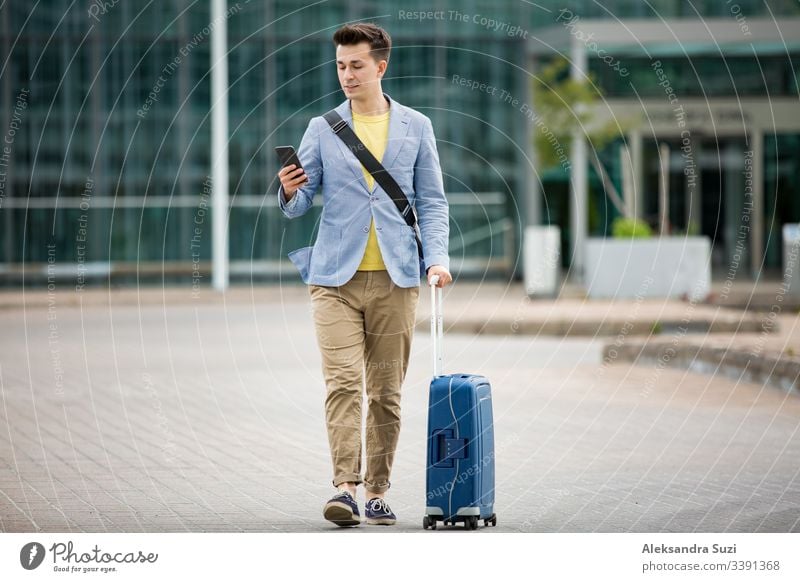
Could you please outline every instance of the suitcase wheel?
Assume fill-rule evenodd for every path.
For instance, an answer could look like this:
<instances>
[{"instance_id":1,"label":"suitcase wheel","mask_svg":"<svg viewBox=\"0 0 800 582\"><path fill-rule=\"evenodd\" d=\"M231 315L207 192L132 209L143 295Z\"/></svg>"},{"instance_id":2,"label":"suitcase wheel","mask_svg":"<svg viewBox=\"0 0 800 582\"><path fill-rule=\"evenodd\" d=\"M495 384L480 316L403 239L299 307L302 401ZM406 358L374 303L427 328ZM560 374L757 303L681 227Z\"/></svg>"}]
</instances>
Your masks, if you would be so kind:
<instances>
[{"instance_id":1,"label":"suitcase wheel","mask_svg":"<svg viewBox=\"0 0 800 582\"><path fill-rule=\"evenodd\" d=\"M426 531L429 528L433 530L437 529L436 519L432 517L428 517L427 515L423 517L423 527Z\"/></svg>"},{"instance_id":2,"label":"suitcase wheel","mask_svg":"<svg viewBox=\"0 0 800 582\"><path fill-rule=\"evenodd\" d=\"M478 528L478 524L479 520L477 516L469 516L464 521L466 529L471 530L475 530Z\"/></svg>"},{"instance_id":3,"label":"suitcase wheel","mask_svg":"<svg viewBox=\"0 0 800 582\"><path fill-rule=\"evenodd\" d=\"M491 518L486 518L484 521L484 526L487 527L490 525L494 527L496 527L497 521L496 514L492 514Z\"/></svg>"}]
</instances>

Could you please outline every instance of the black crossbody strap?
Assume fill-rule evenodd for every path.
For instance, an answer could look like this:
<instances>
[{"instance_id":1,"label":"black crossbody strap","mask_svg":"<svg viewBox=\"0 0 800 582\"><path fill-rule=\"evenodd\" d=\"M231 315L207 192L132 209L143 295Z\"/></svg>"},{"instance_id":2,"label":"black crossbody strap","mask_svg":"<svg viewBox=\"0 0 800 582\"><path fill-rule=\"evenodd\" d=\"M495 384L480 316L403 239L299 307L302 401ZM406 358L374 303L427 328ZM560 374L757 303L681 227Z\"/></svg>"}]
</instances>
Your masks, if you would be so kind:
<instances>
[{"instance_id":1,"label":"black crossbody strap","mask_svg":"<svg viewBox=\"0 0 800 582\"><path fill-rule=\"evenodd\" d=\"M415 228L415 237L417 242L419 257L423 256L421 241L416 231L417 220L416 213L409 203L408 199L400 187L391 175L366 147L347 123L335 110L331 110L323 116L335 134L347 145L350 150L363 165L381 187L391 198L408 226Z\"/></svg>"}]
</instances>

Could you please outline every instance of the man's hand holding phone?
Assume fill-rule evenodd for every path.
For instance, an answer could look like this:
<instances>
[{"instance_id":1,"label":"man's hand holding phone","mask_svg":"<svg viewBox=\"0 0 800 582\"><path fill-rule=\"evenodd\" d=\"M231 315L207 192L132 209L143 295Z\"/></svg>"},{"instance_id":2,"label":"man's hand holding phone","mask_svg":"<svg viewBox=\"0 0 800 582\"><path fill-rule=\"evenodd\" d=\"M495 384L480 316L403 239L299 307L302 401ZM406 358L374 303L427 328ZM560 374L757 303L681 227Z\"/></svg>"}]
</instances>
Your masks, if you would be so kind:
<instances>
[{"instance_id":1,"label":"man's hand holding phone","mask_svg":"<svg viewBox=\"0 0 800 582\"><path fill-rule=\"evenodd\" d=\"M282 167L278 174L279 179L283 188L284 195L287 202L293 197L298 188L308 180L296 154L295 149L291 146L280 146L275 148L280 160Z\"/></svg>"}]
</instances>

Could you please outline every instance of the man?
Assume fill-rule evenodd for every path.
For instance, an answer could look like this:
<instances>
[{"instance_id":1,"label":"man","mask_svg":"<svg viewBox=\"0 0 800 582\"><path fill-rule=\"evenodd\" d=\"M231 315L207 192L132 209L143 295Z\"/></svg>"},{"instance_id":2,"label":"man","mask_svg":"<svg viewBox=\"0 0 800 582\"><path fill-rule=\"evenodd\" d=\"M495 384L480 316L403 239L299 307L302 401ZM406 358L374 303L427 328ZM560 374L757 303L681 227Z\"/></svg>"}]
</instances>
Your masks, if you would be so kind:
<instances>
[{"instance_id":1,"label":"man","mask_svg":"<svg viewBox=\"0 0 800 582\"><path fill-rule=\"evenodd\" d=\"M438 274L440 288L450 282L448 249L449 219L433 129L429 118L395 101L382 92L381 81L387 69L391 44L388 33L372 23L358 23L344 26L333 35L339 81L347 99L335 109L392 176L416 209L424 256L420 266L414 228L409 227L388 194L375 181L322 116L311 119L297 154L303 168L290 165L280 170L279 206L289 219L302 215L311 207L315 193L321 185L322 213L315 245L288 253L309 288L318 344L321 352L327 394L325 404L326 420L333 465L333 484L337 492L324 507L324 518L343 527L362 523L356 499L357 485L364 484L366 500L365 515L367 524L392 525L397 519L385 499L400 428L401 386L407 371L422 269L429 279ZM361 421L364 369L368 407L366 429L366 470L362 480L361 465L362 440Z\"/></svg>"}]
</instances>

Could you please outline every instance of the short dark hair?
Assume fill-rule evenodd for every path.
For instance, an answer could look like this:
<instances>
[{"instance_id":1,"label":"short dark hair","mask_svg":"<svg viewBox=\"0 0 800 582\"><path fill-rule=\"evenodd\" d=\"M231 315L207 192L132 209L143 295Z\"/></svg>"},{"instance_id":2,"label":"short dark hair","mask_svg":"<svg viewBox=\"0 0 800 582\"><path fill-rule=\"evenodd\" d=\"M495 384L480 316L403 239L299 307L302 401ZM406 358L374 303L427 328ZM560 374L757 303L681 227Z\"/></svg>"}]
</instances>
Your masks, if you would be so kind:
<instances>
[{"instance_id":1,"label":"short dark hair","mask_svg":"<svg viewBox=\"0 0 800 582\"><path fill-rule=\"evenodd\" d=\"M382 28L372 23L359 23L346 24L337 30L333 36L333 41L336 46L341 45L356 45L362 42L367 42L371 47L370 53L376 61L385 60L388 62L391 49L391 39L388 33Z\"/></svg>"}]
</instances>

